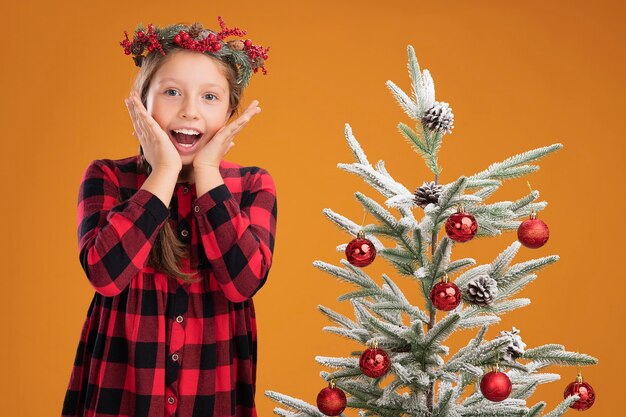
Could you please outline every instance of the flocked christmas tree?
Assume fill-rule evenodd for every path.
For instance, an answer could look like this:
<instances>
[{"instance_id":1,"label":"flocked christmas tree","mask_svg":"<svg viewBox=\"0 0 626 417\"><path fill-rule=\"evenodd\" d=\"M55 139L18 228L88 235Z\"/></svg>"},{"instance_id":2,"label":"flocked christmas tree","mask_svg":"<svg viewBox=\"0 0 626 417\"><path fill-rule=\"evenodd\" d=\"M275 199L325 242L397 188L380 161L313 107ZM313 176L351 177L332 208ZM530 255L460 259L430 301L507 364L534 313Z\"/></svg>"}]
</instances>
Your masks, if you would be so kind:
<instances>
[{"instance_id":1,"label":"flocked christmas tree","mask_svg":"<svg viewBox=\"0 0 626 417\"><path fill-rule=\"evenodd\" d=\"M420 70L413 48L408 46L409 70L412 83L412 98L389 80L387 85L407 115L417 122L415 131L403 123L398 124L400 132L434 174L434 181L426 182L413 193L391 177L381 160L373 167L347 124L344 134L357 162L337 165L342 169L358 175L386 198L385 207L359 191L355 197L378 222L362 226L327 208L323 213L341 229L356 237L348 244L337 247L347 254L340 267L320 261L313 262L316 267L358 288L338 298L352 302L356 321L322 306L318 308L339 326L323 329L361 343L365 348L349 357L315 357L318 363L338 370L331 373L322 371L321 375L328 385L319 392L315 406L289 396L268 390L264 394L285 406L275 408L273 413L288 417L340 415L346 407L357 409L359 417L372 416L392 417L409 416L541 416L546 406L545 401L530 406L526 402L538 385L560 379L558 374L540 372L552 364L575 366L595 364L597 359L585 354L567 351L560 344L549 344L527 349L516 327L489 341L485 338L488 327L498 323L501 315L529 304L531 300L514 296L536 278L538 270L558 260L556 254L515 264L513 260L522 245L531 249L543 246L549 238L548 226L535 215L548 204L538 201L539 193L535 190L515 201L484 203L506 180L520 177L538 170L532 162L563 147L556 144L528 151L491 165L486 170L443 185L438 183L440 171L437 158L443 137L453 129L453 115L448 103L435 101L434 85L428 70ZM480 237L495 236L517 228L517 239L489 264L479 265L471 258L452 260L453 246ZM392 265L397 273L416 282L424 298L424 308L412 305L390 277L384 274L381 288L362 270L378 256ZM564 400L546 416L561 416L568 408L589 409L595 400L594 389L579 377L565 388ZM476 328L476 336L453 355L444 344L453 331ZM396 247L385 247L377 237L395 240ZM439 240L439 232L443 227L446 235ZM398 210L395 216L389 209Z\"/></svg>"}]
</instances>

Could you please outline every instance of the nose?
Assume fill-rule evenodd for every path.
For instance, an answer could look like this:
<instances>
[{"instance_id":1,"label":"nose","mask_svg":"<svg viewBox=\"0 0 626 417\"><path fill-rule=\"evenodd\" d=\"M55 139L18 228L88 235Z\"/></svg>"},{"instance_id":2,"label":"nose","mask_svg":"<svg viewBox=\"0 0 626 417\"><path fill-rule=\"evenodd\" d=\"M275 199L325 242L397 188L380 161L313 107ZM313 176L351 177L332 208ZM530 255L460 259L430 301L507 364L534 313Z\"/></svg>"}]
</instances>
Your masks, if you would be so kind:
<instances>
[{"instance_id":1,"label":"nose","mask_svg":"<svg viewBox=\"0 0 626 417\"><path fill-rule=\"evenodd\" d=\"M189 97L184 100L179 112L179 116L186 119L195 119L199 117L196 106L193 98Z\"/></svg>"}]
</instances>

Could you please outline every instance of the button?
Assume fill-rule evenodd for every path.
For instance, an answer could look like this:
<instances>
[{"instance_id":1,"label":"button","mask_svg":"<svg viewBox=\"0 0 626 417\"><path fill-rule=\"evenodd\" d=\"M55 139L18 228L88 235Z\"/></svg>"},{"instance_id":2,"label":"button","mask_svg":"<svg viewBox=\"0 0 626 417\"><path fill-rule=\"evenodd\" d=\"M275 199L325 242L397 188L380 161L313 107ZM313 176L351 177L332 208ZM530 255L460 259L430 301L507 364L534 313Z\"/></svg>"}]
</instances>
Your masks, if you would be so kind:
<instances>
[{"instance_id":1,"label":"button","mask_svg":"<svg viewBox=\"0 0 626 417\"><path fill-rule=\"evenodd\" d=\"M181 232L181 234L183 237L187 237L189 233L187 229L183 229Z\"/></svg>"},{"instance_id":2,"label":"button","mask_svg":"<svg viewBox=\"0 0 626 417\"><path fill-rule=\"evenodd\" d=\"M175 398L171 396L170 395L167 400L169 404L174 404L175 402Z\"/></svg>"},{"instance_id":3,"label":"button","mask_svg":"<svg viewBox=\"0 0 626 417\"><path fill-rule=\"evenodd\" d=\"M179 315L180 316L177 316L175 320L177 321L175 322L182 323L184 319L183 316Z\"/></svg>"},{"instance_id":4,"label":"button","mask_svg":"<svg viewBox=\"0 0 626 417\"><path fill-rule=\"evenodd\" d=\"M194 210L196 213L200 211L200 207L197 205L195 205L194 208Z\"/></svg>"},{"instance_id":5,"label":"button","mask_svg":"<svg viewBox=\"0 0 626 417\"><path fill-rule=\"evenodd\" d=\"M189 188L185 186L184 188L183 186L183 193L186 194L189 192Z\"/></svg>"},{"instance_id":6,"label":"button","mask_svg":"<svg viewBox=\"0 0 626 417\"><path fill-rule=\"evenodd\" d=\"M176 361L174 362L178 361L179 357L179 355L175 353L171 356L171 357L173 361Z\"/></svg>"}]
</instances>

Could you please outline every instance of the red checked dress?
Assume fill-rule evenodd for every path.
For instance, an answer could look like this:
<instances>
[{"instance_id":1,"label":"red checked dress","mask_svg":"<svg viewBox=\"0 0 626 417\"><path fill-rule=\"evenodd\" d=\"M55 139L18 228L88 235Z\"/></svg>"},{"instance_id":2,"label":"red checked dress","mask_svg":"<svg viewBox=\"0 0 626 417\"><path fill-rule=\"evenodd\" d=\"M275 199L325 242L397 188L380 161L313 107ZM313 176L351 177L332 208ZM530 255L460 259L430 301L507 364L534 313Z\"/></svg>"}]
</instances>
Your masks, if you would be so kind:
<instances>
[{"instance_id":1,"label":"red checked dress","mask_svg":"<svg viewBox=\"0 0 626 417\"><path fill-rule=\"evenodd\" d=\"M77 224L81 264L95 291L82 331L62 411L62 416L195 417L244 417L257 415L254 402L257 353L257 330L252 296L265 284L272 261L277 213L275 185L268 172L258 167L244 167L223 160L219 170L225 183L197 197L194 184L177 182L169 208L155 195L140 188L147 176L138 170L140 155L123 159L93 161L84 173L79 191ZM159 230L169 221L179 239L188 244L189 256L182 266L185 272L198 272L204 280L190 284L145 266Z\"/></svg>"}]
</instances>

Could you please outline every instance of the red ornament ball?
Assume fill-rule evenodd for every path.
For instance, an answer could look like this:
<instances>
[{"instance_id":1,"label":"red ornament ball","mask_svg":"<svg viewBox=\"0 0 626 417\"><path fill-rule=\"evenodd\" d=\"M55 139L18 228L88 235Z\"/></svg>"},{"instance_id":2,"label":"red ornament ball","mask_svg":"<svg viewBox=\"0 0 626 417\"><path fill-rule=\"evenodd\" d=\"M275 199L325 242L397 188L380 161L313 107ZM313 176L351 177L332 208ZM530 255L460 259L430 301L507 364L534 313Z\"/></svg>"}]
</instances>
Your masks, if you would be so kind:
<instances>
[{"instance_id":1,"label":"red ornament ball","mask_svg":"<svg viewBox=\"0 0 626 417\"><path fill-rule=\"evenodd\" d=\"M480 384L480 390L484 397L491 401L496 402L502 401L508 397L512 390L512 384L509 378L505 373L497 371L493 371L484 375Z\"/></svg>"},{"instance_id":2,"label":"red ornament ball","mask_svg":"<svg viewBox=\"0 0 626 417\"><path fill-rule=\"evenodd\" d=\"M460 209L460 210L450 216L446 222L445 227L446 232L449 238L456 242L462 243L471 240L476 234L478 230L478 225L474 216Z\"/></svg>"},{"instance_id":3,"label":"red ornament ball","mask_svg":"<svg viewBox=\"0 0 626 417\"><path fill-rule=\"evenodd\" d=\"M376 255L376 250L374 244L369 240L365 238L363 232L359 231L356 238L351 241L347 246L345 250L345 254L348 261L353 265L359 267L363 267L369 265L373 262Z\"/></svg>"},{"instance_id":4,"label":"red ornament ball","mask_svg":"<svg viewBox=\"0 0 626 417\"><path fill-rule=\"evenodd\" d=\"M370 377L375 378L381 377L386 374L390 368L391 364L389 355L384 349L372 348L368 348L361 354L359 363L362 373Z\"/></svg>"},{"instance_id":5,"label":"red ornament ball","mask_svg":"<svg viewBox=\"0 0 626 417\"><path fill-rule=\"evenodd\" d=\"M529 248L538 248L544 245L549 240L549 230L547 225L541 220L536 217L536 212L531 212L531 218L526 220L521 223L518 229L518 240L525 246Z\"/></svg>"},{"instance_id":6,"label":"red ornament ball","mask_svg":"<svg viewBox=\"0 0 626 417\"><path fill-rule=\"evenodd\" d=\"M462 299L462 294L458 286L451 282L439 282L433 286L430 295L430 299L434 306L439 310L448 311L452 310L458 306Z\"/></svg>"},{"instance_id":7,"label":"red ornament ball","mask_svg":"<svg viewBox=\"0 0 626 417\"><path fill-rule=\"evenodd\" d=\"M583 411L588 409L594 404L595 400L595 392L593 388L587 383L582 381L582 378L576 381L569 384L566 388L564 392L564 399L571 395L576 395L580 397L580 399L571 404L570 407L579 411Z\"/></svg>"},{"instance_id":8,"label":"red ornament ball","mask_svg":"<svg viewBox=\"0 0 626 417\"><path fill-rule=\"evenodd\" d=\"M325 388L318 393L317 400L317 407L322 413L328 416L336 416L342 413L346 407L347 401L345 394L341 389L330 386Z\"/></svg>"}]
</instances>

